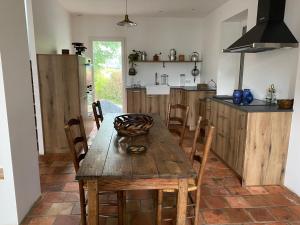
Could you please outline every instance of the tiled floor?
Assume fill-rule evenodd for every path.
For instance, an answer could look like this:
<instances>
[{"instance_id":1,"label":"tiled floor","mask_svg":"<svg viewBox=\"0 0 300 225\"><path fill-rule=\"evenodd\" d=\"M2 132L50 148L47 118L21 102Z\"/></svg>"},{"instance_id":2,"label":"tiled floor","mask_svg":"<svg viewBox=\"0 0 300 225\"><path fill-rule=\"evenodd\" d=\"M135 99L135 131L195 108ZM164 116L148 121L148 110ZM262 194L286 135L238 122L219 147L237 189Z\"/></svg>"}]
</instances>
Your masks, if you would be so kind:
<instances>
[{"instance_id":1,"label":"tiled floor","mask_svg":"<svg viewBox=\"0 0 300 225\"><path fill-rule=\"evenodd\" d=\"M300 224L300 198L283 188L278 186L242 187L234 173L211 153L202 188L201 219L201 224L241 224L254 225L258 224L279 225L293 225ZM23 223L23 225L78 225L80 222L80 211L78 191L78 186L74 179L75 175L73 166L68 155L48 155L40 158L40 163L41 185L43 194L41 198L34 206ZM154 211L154 192L127 192L127 225L150 225L155 224ZM108 225L112 225L116 224L116 219L107 219L103 224ZM173 196L166 196L166 202L171 204L174 200ZM104 209L109 213L116 210L112 208ZM191 142L188 138L187 142Z\"/></svg>"}]
</instances>

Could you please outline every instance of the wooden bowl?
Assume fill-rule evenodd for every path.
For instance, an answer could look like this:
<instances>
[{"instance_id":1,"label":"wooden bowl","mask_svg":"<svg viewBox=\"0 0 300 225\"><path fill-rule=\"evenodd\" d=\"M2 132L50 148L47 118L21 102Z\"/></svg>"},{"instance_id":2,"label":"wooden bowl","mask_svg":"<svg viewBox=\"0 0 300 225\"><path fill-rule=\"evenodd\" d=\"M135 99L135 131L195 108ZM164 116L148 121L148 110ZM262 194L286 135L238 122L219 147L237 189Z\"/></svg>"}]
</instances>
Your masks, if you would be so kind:
<instances>
[{"instance_id":1,"label":"wooden bowl","mask_svg":"<svg viewBox=\"0 0 300 225\"><path fill-rule=\"evenodd\" d=\"M293 107L294 99L279 99L281 100L277 100L277 104L279 109L292 109Z\"/></svg>"},{"instance_id":2,"label":"wooden bowl","mask_svg":"<svg viewBox=\"0 0 300 225\"><path fill-rule=\"evenodd\" d=\"M120 136L136 136L140 135L147 134L154 123L152 117L147 115L141 114L127 114L116 117L114 121L114 127Z\"/></svg>"}]
</instances>

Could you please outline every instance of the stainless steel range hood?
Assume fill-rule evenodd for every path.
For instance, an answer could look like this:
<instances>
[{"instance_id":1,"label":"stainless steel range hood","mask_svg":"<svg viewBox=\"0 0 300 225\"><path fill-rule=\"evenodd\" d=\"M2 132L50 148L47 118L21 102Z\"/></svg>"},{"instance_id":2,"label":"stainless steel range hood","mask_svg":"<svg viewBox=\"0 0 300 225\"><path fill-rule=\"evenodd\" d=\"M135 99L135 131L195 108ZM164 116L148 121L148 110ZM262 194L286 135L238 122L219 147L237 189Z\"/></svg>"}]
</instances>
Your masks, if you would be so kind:
<instances>
[{"instance_id":1,"label":"stainless steel range hood","mask_svg":"<svg viewBox=\"0 0 300 225\"><path fill-rule=\"evenodd\" d=\"M258 5L257 23L255 27L254 27L229 47L222 52L237 53L255 53L277 49L282 48L298 48L298 41L291 32L284 22L284 18L285 6L286 0L259 0Z\"/></svg>"}]
</instances>

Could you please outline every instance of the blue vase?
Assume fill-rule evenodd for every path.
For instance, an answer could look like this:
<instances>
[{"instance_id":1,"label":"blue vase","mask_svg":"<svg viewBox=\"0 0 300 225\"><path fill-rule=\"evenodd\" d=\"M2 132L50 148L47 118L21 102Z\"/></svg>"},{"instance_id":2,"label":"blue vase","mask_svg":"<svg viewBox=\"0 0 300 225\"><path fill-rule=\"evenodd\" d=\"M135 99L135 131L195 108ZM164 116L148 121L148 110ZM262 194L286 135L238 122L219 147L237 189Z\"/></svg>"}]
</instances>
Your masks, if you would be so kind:
<instances>
[{"instance_id":1,"label":"blue vase","mask_svg":"<svg viewBox=\"0 0 300 225\"><path fill-rule=\"evenodd\" d=\"M238 105L241 104L243 97L243 90L234 90L233 95L233 103Z\"/></svg>"},{"instance_id":2,"label":"blue vase","mask_svg":"<svg viewBox=\"0 0 300 225\"><path fill-rule=\"evenodd\" d=\"M243 104L245 105L249 105L254 99L253 95L250 90L251 89L244 89L243 94Z\"/></svg>"}]
</instances>

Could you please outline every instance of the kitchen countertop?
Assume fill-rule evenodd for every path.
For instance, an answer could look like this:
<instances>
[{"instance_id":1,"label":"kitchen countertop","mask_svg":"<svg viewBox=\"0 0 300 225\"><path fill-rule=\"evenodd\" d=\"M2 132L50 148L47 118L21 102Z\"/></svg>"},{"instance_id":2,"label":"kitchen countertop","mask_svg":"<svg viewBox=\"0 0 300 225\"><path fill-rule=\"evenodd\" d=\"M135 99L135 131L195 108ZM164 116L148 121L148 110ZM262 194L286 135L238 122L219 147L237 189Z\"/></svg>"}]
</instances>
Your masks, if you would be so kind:
<instances>
[{"instance_id":1,"label":"kitchen countertop","mask_svg":"<svg viewBox=\"0 0 300 225\"><path fill-rule=\"evenodd\" d=\"M187 91L216 91L216 89L208 88L201 88L199 89L195 86L170 86L171 89L181 89ZM146 87L144 86L140 86L142 87L126 87L126 89L146 89Z\"/></svg>"},{"instance_id":2,"label":"kitchen countertop","mask_svg":"<svg viewBox=\"0 0 300 225\"><path fill-rule=\"evenodd\" d=\"M213 97L208 97L212 100L233 107L242 111L248 112L252 113L250 112L293 112L293 109L286 110L284 109L278 109L278 106L275 104L269 105L264 101L255 99L254 101L255 101L258 103L265 103L265 105L237 105L232 103L232 102L226 100L230 100L228 99L220 99Z\"/></svg>"}]
</instances>

